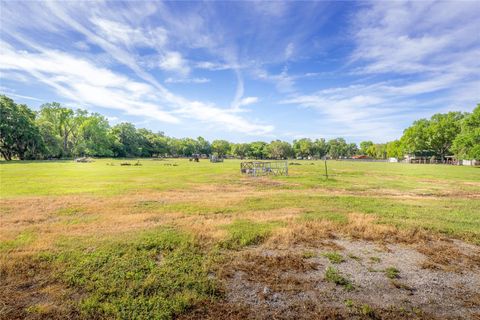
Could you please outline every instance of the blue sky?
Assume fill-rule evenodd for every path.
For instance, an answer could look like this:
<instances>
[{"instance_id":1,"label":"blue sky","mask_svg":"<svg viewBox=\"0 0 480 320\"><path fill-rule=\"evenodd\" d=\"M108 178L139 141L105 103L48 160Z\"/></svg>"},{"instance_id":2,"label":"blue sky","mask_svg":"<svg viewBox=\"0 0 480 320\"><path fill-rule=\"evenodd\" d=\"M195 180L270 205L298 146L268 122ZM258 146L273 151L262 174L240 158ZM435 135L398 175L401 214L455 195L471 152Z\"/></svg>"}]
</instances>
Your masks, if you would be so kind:
<instances>
[{"instance_id":1,"label":"blue sky","mask_svg":"<svg viewBox=\"0 0 480 320\"><path fill-rule=\"evenodd\" d=\"M175 137L202 136L208 139L223 138L236 142L281 139L289 141L303 137L328 139L340 136L354 142L369 140L384 142L398 138L404 129L416 119L451 110L471 111L480 99L480 1L435 2L425 1L405 2L383 1L290 2L262 1L194 2L88 1L40 2L2 1L0 9L1 22L0 57L0 92L36 109L43 103L57 101L74 108L81 107L107 116L112 125L124 121Z\"/></svg>"}]
</instances>

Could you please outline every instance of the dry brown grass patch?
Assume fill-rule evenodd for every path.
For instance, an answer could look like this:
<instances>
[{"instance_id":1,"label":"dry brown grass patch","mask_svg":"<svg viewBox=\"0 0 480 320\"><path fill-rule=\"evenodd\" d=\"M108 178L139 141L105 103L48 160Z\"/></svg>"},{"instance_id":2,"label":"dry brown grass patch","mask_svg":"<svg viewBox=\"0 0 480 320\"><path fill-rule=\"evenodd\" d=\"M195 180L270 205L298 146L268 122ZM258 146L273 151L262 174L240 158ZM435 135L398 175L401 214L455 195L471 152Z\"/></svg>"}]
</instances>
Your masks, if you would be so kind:
<instances>
[{"instance_id":1,"label":"dry brown grass patch","mask_svg":"<svg viewBox=\"0 0 480 320\"><path fill-rule=\"evenodd\" d=\"M394 226L379 224L374 216L365 214L352 213L348 215L348 223L344 224L340 224L325 220L319 221L297 221L291 220L289 224L279 232L275 234L268 240L267 244L274 247L288 247L292 245L304 244L317 245L324 243L326 239L335 239L338 235L359 239L379 242L380 243L402 243L413 244L422 241L429 241L436 237L420 229L400 229Z\"/></svg>"},{"instance_id":2,"label":"dry brown grass patch","mask_svg":"<svg viewBox=\"0 0 480 320\"><path fill-rule=\"evenodd\" d=\"M63 285L56 281L50 265L29 254L17 254L8 258L5 256L0 259L0 277L2 280L2 288L0 291L0 319L63 319L75 317L74 310L71 306L73 302L72 298L76 295Z\"/></svg>"},{"instance_id":3,"label":"dry brown grass patch","mask_svg":"<svg viewBox=\"0 0 480 320\"><path fill-rule=\"evenodd\" d=\"M468 254L466 250L462 250L454 243L445 241L439 242L425 242L416 246L416 249L421 253L427 256L429 258L422 265L423 268L460 272L467 269L476 269L480 268L480 248L476 250L469 250Z\"/></svg>"}]
</instances>

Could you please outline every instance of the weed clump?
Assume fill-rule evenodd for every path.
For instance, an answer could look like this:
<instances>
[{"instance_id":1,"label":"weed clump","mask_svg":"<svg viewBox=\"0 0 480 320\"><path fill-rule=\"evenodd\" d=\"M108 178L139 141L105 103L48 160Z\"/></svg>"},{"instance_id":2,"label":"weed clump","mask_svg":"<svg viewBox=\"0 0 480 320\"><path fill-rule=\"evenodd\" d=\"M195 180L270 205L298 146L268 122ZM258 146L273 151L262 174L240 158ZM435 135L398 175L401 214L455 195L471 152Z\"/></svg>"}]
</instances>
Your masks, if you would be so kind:
<instances>
[{"instance_id":1,"label":"weed clump","mask_svg":"<svg viewBox=\"0 0 480 320\"><path fill-rule=\"evenodd\" d=\"M331 263L338 264L339 264L345 261L345 259L342 255L337 252L328 252L323 254L324 257L328 258L328 259Z\"/></svg>"},{"instance_id":2,"label":"weed clump","mask_svg":"<svg viewBox=\"0 0 480 320\"><path fill-rule=\"evenodd\" d=\"M336 285L340 285L344 287L347 291L350 291L354 289L354 287L350 280L344 277L338 270L333 267L329 266L326 270L325 275L325 280L329 282L335 283Z\"/></svg>"},{"instance_id":3,"label":"weed clump","mask_svg":"<svg viewBox=\"0 0 480 320\"><path fill-rule=\"evenodd\" d=\"M380 263L381 261L382 260L378 257L375 256L371 257L370 258L370 262L373 263Z\"/></svg>"},{"instance_id":4,"label":"weed clump","mask_svg":"<svg viewBox=\"0 0 480 320\"><path fill-rule=\"evenodd\" d=\"M304 251L302 255L302 256L304 259L308 259L311 258L316 257L316 253L313 251Z\"/></svg>"},{"instance_id":5,"label":"weed clump","mask_svg":"<svg viewBox=\"0 0 480 320\"><path fill-rule=\"evenodd\" d=\"M393 279L395 279L399 278L399 274L400 272L397 268L393 267L389 267L385 269L385 274L388 278Z\"/></svg>"},{"instance_id":6,"label":"weed clump","mask_svg":"<svg viewBox=\"0 0 480 320\"><path fill-rule=\"evenodd\" d=\"M350 313L356 315L361 316L362 319L378 319L378 317L375 311L370 305L366 304L362 304L358 303L351 299L348 299L344 301L344 305L349 309Z\"/></svg>"}]
</instances>

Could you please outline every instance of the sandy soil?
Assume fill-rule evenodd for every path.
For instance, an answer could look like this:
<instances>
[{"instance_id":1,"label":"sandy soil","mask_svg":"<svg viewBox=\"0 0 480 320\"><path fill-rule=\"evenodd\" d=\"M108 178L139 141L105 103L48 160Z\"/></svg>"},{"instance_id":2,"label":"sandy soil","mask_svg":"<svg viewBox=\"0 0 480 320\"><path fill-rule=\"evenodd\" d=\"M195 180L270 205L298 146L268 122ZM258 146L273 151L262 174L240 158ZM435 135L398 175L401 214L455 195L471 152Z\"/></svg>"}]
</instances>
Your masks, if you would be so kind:
<instances>
[{"instance_id":1,"label":"sandy soil","mask_svg":"<svg viewBox=\"0 0 480 320\"><path fill-rule=\"evenodd\" d=\"M456 246L462 254L474 259L453 260L457 267L448 265L443 268L429 268L431 257L419 252L418 247L398 244L380 244L364 241L344 239L335 239L329 247L309 248L299 246L286 250L257 247L238 252L227 270L219 271L225 283L226 304L242 309L252 317L261 319L272 318L286 319L305 318L333 318L337 319L350 318L393 319L411 318L428 319L432 318L445 319L478 319L480 312L480 265L471 264L480 256L479 247L458 241L449 244ZM353 284L353 290L349 290L343 286L332 283L325 279L325 270L331 265ZM333 251L332 247L343 256L344 261L340 263L332 263L322 254ZM398 270L398 276L389 279L385 269L393 267Z\"/></svg>"}]
</instances>

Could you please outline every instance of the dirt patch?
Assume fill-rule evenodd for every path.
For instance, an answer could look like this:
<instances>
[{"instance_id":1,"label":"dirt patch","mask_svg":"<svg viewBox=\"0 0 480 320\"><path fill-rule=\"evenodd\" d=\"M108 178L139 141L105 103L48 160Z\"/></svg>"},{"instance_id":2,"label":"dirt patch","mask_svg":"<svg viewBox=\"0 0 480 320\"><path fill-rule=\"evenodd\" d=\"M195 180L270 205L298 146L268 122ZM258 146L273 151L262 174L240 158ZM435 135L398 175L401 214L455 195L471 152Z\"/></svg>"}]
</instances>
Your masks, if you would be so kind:
<instances>
[{"instance_id":1,"label":"dirt patch","mask_svg":"<svg viewBox=\"0 0 480 320\"><path fill-rule=\"evenodd\" d=\"M79 295L57 281L53 276L53 271L50 265L30 255L22 255L13 260L0 257L0 277L1 281L0 300L0 319L10 320L17 319L64 319L79 318L72 305Z\"/></svg>"},{"instance_id":2,"label":"dirt patch","mask_svg":"<svg viewBox=\"0 0 480 320\"><path fill-rule=\"evenodd\" d=\"M473 266L460 272L455 272L444 269L426 269L421 266L429 257L409 246L397 244L382 244L361 240L331 239L343 251L337 251L343 258L343 262L332 263L324 254L332 251L332 246L315 248L298 245L285 249L268 249L264 247L252 248L235 254L217 276L224 280L225 298L220 304L226 310L232 310L232 319L244 317L259 319L361 319L365 318L374 319L416 319L475 319L475 315L480 313L480 266ZM353 285L353 290L327 280L325 271L329 268L333 268ZM213 318L219 307L212 304L212 308L200 305L191 312L197 315L202 314L204 318ZM469 249L461 246L456 247L467 255L475 255L478 248L468 245ZM454 259L451 264L464 263Z\"/></svg>"}]
</instances>

